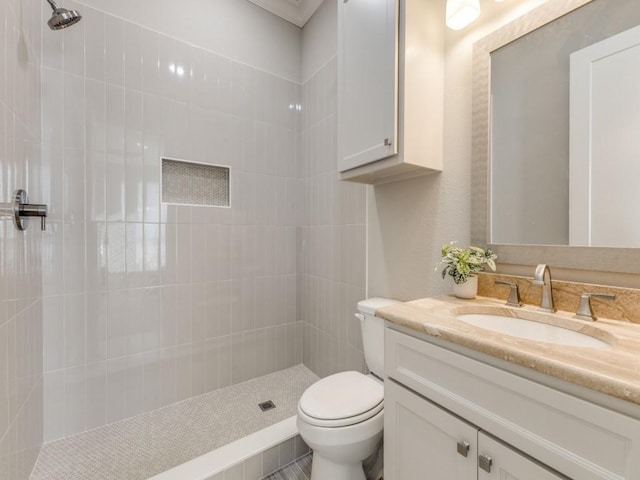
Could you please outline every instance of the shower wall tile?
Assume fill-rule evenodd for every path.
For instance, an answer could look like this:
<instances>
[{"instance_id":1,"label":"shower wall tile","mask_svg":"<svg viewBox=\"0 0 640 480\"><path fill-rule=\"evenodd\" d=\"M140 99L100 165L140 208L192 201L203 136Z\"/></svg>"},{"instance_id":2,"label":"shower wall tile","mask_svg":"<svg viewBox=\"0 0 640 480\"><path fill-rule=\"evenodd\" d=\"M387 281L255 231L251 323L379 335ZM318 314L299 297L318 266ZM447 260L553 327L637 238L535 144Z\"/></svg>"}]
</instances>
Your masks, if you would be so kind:
<instances>
[{"instance_id":1,"label":"shower wall tile","mask_svg":"<svg viewBox=\"0 0 640 480\"><path fill-rule=\"evenodd\" d=\"M64 376L64 370L58 370L44 374L44 388L48 393L47 401L44 405L44 430L51 432L52 435L64 435L64 391L65 387Z\"/></svg>"},{"instance_id":2,"label":"shower wall tile","mask_svg":"<svg viewBox=\"0 0 640 480\"><path fill-rule=\"evenodd\" d=\"M124 54L124 20L109 15L105 15L93 10L89 16L98 17L104 16L105 22L105 76L108 83L119 86L124 86L124 72L125 74L124 63L125 59ZM88 15L83 15L86 20Z\"/></svg>"},{"instance_id":3,"label":"shower wall tile","mask_svg":"<svg viewBox=\"0 0 640 480\"><path fill-rule=\"evenodd\" d=\"M64 35L60 35L60 32L51 31L49 28L42 28L42 67L47 67L59 70L63 70L64 52ZM42 16L43 20L51 11L50 6L42 4Z\"/></svg>"},{"instance_id":4,"label":"shower wall tile","mask_svg":"<svg viewBox=\"0 0 640 480\"><path fill-rule=\"evenodd\" d=\"M85 141L84 128L85 123L84 116L84 106L85 102L84 89L84 79L82 75L73 73L65 72L63 78L63 101L64 143L65 149L70 149L80 150L84 148L84 139Z\"/></svg>"},{"instance_id":5,"label":"shower wall tile","mask_svg":"<svg viewBox=\"0 0 640 480\"><path fill-rule=\"evenodd\" d=\"M301 208L294 214L300 217L300 225L295 240L298 245L297 284L299 304L297 312L304 327L302 352L295 352L294 355L303 355L305 365L321 377L344 370L366 371L361 340L359 321L354 317L357 302L365 297L365 243L366 186L349 182L340 182L336 179L335 164L337 145L336 119L337 93L336 59L334 58L301 86L302 121L301 132L301 159L298 176L301 180L299 195L304 198Z\"/></svg>"},{"instance_id":6,"label":"shower wall tile","mask_svg":"<svg viewBox=\"0 0 640 480\"><path fill-rule=\"evenodd\" d=\"M42 233L37 222L32 222L28 231L18 232L10 219L4 218L0 223L0 472L0 479L27 480L42 445L43 419L42 410L44 349L43 344L43 240L48 232ZM48 168L41 160L41 155L49 155L39 147L43 135L39 118L42 98L40 93L42 46L41 1L25 0L21 2L2 1L0 7L0 202L9 202L13 191L19 188L26 188L31 200L40 204L50 191L40 181L41 172ZM63 350L47 352L46 363L62 366L64 362ZM63 87L62 76L60 72L52 80L52 86ZM53 130L62 135L64 130L51 128L47 134ZM57 184L56 195L62 191ZM61 89L56 93L61 98Z\"/></svg>"},{"instance_id":7,"label":"shower wall tile","mask_svg":"<svg viewBox=\"0 0 640 480\"><path fill-rule=\"evenodd\" d=\"M142 88L142 28L136 25L126 22L124 28L124 43L125 75L125 88L140 91Z\"/></svg>"},{"instance_id":8,"label":"shower wall tile","mask_svg":"<svg viewBox=\"0 0 640 480\"><path fill-rule=\"evenodd\" d=\"M87 22L79 22L72 28L68 28L61 32L63 37L63 59L64 71L71 74L80 75L84 75L85 61L84 55L85 41L84 39ZM68 8L75 8L69 5Z\"/></svg>"},{"instance_id":9,"label":"shower wall tile","mask_svg":"<svg viewBox=\"0 0 640 480\"><path fill-rule=\"evenodd\" d=\"M64 409L63 413L64 423L64 430L67 435L72 435L86 430L86 411L87 407L86 400L86 365L81 366L65 369L64 374Z\"/></svg>"},{"instance_id":10,"label":"shower wall tile","mask_svg":"<svg viewBox=\"0 0 640 480\"><path fill-rule=\"evenodd\" d=\"M105 79L105 53L106 49L105 36L106 27L105 22L105 15L97 11L96 14L84 19L85 25L85 37L84 41L85 55L85 69L86 77L90 79L101 80Z\"/></svg>"},{"instance_id":11,"label":"shower wall tile","mask_svg":"<svg viewBox=\"0 0 640 480\"><path fill-rule=\"evenodd\" d=\"M64 83L64 74L61 70L57 70L49 68L42 68L42 81L43 117L42 122L43 142L47 145L63 146L64 134L64 96L62 95Z\"/></svg>"},{"instance_id":12,"label":"shower wall tile","mask_svg":"<svg viewBox=\"0 0 640 480\"><path fill-rule=\"evenodd\" d=\"M302 292L297 250L304 189L298 166L302 93L299 85L82 5L83 22L67 32L45 32L48 42L42 57L42 168L38 179L51 210L50 225L44 236L42 266L46 335L43 348L45 377L45 441L50 441L302 362L303 325L297 302ZM231 166L231 209L165 205L161 203L161 157Z\"/></svg>"},{"instance_id":13,"label":"shower wall tile","mask_svg":"<svg viewBox=\"0 0 640 480\"><path fill-rule=\"evenodd\" d=\"M107 368L106 397L107 402L106 419L106 423L112 423L126 418L126 356L107 360ZM45 430L45 441L56 438L53 433ZM45 406L48 402L48 398L45 394ZM65 432L61 433L64 437Z\"/></svg>"},{"instance_id":14,"label":"shower wall tile","mask_svg":"<svg viewBox=\"0 0 640 480\"><path fill-rule=\"evenodd\" d=\"M97 427L106 423L107 395L106 389L107 383L106 368L107 364L105 360L100 362L88 363L86 373L86 429L92 429ZM60 435L64 435L63 431Z\"/></svg>"}]
</instances>

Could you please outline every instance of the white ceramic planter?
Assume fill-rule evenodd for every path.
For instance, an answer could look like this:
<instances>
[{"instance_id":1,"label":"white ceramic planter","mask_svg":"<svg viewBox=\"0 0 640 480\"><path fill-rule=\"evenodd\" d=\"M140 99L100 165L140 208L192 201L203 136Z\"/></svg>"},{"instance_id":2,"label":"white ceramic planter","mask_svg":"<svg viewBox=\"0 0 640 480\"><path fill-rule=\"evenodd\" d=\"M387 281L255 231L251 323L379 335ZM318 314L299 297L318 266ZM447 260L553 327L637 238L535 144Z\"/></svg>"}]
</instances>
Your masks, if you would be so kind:
<instances>
[{"instance_id":1,"label":"white ceramic planter","mask_svg":"<svg viewBox=\"0 0 640 480\"><path fill-rule=\"evenodd\" d=\"M478 277L474 275L469 277L467 281L461 284L456 284L454 281L453 287L454 295L459 298L466 299L473 299L476 297L478 289Z\"/></svg>"}]
</instances>

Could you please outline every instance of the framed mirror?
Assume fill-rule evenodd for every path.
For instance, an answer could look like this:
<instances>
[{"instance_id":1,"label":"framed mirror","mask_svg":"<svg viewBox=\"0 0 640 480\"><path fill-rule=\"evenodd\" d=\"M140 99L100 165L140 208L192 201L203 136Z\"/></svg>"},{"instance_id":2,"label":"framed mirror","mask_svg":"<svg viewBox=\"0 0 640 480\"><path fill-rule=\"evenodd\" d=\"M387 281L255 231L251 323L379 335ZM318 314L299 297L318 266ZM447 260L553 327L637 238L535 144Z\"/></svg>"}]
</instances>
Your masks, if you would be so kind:
<instances>
[{"instance_id":1,"label":"framed mirror","mask_svg":"<svg viewBox=\"0 0 640 480\"><path fill-rule=\"evenodd\" d=\"M472 242L494 249L503 263L525 265L544 263L563 268L640 274L640 207L640 198L637 194L640 187L640 3L636 0L551 0L474 44L473 62Z\"/></svg>"}]
</instances>

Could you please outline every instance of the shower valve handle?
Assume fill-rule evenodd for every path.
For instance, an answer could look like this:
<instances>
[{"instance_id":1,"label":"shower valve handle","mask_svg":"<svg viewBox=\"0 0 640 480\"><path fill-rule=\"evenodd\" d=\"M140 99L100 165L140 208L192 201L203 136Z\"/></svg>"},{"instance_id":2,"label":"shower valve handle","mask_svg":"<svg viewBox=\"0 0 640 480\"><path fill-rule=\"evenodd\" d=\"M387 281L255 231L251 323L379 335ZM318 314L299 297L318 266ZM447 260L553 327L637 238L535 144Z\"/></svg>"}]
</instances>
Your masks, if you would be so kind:
<instances>
[{"instance_id":1,"label":"shower valve handle","mask_svg":"<svg viewBox=\"0 0 640 480\"><path fill-rule=\"evenodd\" d=\"M14 192L13 197L13 202L9 203L0 204L0 215L8 216L12 217L15 225L18 230L23 231L27 229L29 217L39 217L41 222L41 230L46 230L46 218L48 214L47 205L37 204L32 204L28 203L28 196L25 190L19 189Z\"/></svg>"}]
</instances>

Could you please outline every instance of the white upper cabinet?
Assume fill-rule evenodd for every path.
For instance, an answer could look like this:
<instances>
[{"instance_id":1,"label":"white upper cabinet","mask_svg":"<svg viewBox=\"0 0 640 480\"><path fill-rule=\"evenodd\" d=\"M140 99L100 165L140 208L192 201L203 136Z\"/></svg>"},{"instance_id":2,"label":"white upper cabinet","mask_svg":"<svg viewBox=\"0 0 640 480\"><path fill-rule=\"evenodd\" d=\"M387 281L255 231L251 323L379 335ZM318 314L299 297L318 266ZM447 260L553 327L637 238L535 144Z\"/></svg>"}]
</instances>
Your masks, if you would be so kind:
<instances>
[{"instance_id":1,"label":"white upper cabinet","mask_svg":"<svg viewBox=\"0 0 640 480\"><path fill-rule=\"evenodd\" d=\"M396 0L338 0L340 7L340 87L341 139L342 147L341 170L346 170L397 154L397 40L398 4Z\"/></svg>"},{"instance_id":2,"label":"white upper cabinet","mask_svg":"<svg viewBox=\"0 0 640 480\"><path fill-rule=\"evenodd\" d=\"M337 0L339 5L338 88L338 167L342 179L368 183L383 183L442 170L443 70L444 44L444 0Z\"/></svg>"}]
</instances>

